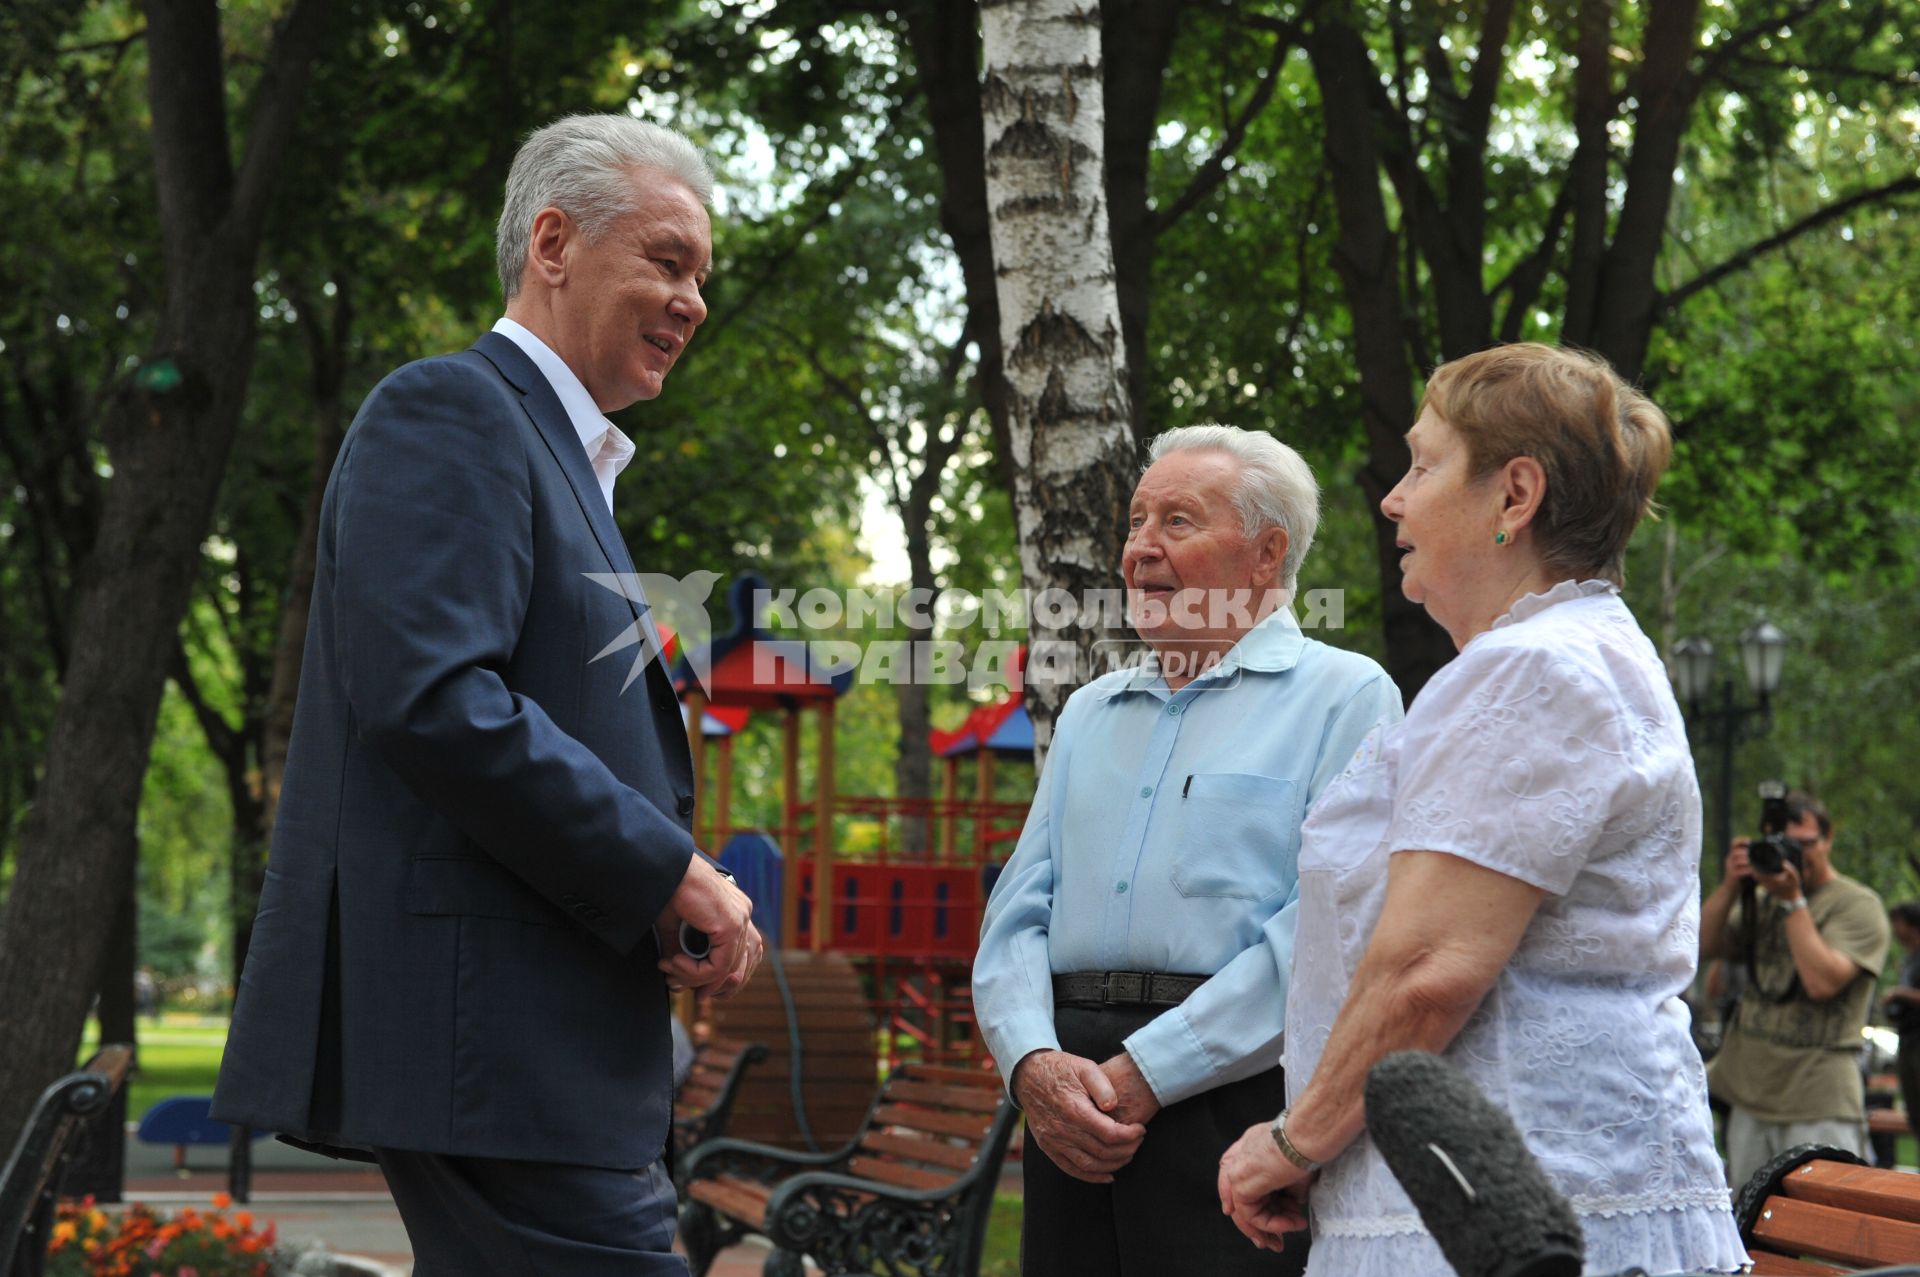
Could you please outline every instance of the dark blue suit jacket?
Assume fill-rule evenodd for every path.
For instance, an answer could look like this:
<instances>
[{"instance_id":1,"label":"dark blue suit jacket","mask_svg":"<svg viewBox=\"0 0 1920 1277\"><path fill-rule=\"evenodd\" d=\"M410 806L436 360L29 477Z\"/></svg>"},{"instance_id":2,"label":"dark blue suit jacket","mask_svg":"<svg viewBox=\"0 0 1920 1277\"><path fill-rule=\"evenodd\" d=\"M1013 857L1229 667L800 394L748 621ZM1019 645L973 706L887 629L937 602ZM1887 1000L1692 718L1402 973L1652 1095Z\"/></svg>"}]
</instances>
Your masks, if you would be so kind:
<instances>
[{"instance_id":1,"label":"dark blue suit jacket","mask_svg":"<svg viewBox=\"0 0 1920 1277\"><path fill-rule=\"evenodd\" d=\"M291 747L265 884L215 1098L215 1115L319 1143L638 1168L659 1156L671 1116L668 998L650 929L690 860L691 765L679 705L658 659L623 696L632 651L591 661L641 610L586 574L634 571L577 434L550 385L513 342L491 333L466 352L407 365L373 390L346 437L325 497L313 603Z\"/></svg>"}]
</instances>

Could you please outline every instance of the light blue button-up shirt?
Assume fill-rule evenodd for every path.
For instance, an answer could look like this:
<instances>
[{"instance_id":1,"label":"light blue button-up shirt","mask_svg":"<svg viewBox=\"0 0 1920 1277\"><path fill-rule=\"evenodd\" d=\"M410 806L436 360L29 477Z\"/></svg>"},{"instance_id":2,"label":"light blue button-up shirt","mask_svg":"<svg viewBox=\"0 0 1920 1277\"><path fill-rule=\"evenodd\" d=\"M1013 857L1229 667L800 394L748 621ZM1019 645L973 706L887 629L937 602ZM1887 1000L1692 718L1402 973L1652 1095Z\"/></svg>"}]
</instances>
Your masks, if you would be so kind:
<instances>
[{"instance_id":1,"label":"light blue button-up shirt","mask_svg":"<svg viewBox=\"0 0 1920 1277\"><path fill-rule=\"evenodd\" d=\"M976 1019L1004 1077L1031 1051L1056 1048L1052 974L1120 969L1210 976L1192 996L1127 1038L1125 1047L1163 1106L1278 1065L1291 963L1300 823L1306 809L1379 721L1398 721L1403 710L1397 689L1375 661L1305 638L1290 614L1282 610L1249 631L1212 671L1176 692L1146 670L1113 672L1074 693L1063 710L1027 822L988 902L973 980Z\"/></svg>"}]
</instances>

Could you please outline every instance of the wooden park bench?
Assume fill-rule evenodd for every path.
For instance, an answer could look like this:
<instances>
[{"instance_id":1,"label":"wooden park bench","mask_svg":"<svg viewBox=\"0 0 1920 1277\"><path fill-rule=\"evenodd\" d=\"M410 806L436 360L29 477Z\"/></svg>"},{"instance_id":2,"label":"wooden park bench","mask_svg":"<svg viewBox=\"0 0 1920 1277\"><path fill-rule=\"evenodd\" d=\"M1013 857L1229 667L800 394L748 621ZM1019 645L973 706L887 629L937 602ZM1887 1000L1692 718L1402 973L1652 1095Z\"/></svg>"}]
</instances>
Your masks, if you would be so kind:
<instances>
[{"instance_id":1,"label":"wooden park bench","mask_svg":"<svg viewBox=\"0 0 1920 1277\"><path fill-rule=\"evenodd\" d=\"M806 1257L827 1274L972 1276L977 1275L988 1214L1017 1112L1004 1096L997 1074L969 1069L908 1064L895 1071L876 1096L859 1131L843 1149L812 1155L729 1138L695 1147L688 1159L680 1230L694 1277L703 1277L717 1252L751 1233L766 1237L775 1247L762 1269L766 1277L800 1277Z\"/></svg>"},{"instance_id":2,"label":"wooden park bench","mask_svg":"<svg viewBox=\"0 0 1920 1277\"><path fill-rule=\"evenodd\" d=\"M1864 1166L1853 1154L1809 1144L1784 1153L1757 1172L1740 1193L1735 1205L1735 1217L1751 1256L1755 1277L1797 1277L1848 1273L1894 1265L1920 1265L1920 1174Z\"/></svg>"},{"instance_id":3,"label":"wooden park bench","mask_svg":"<svg viewBox=\"0 0 1920 1277\"><path fill-rule=\"evenodd\" d=\"M55 1205L66 1168L80 1148L76 1136L91 1118L107 1109L125 1079L132 1060L132 1048L126 1044L103 1046L82 1069L51 1084L37 1101L0 1175L0 1277L38 1277L44 1270Z\"/></svg>"},{"instance_id":4,"label":"wooden park bench","mask_svg":"<svg viewBox=\"0 0 1920 1277\"><path fill-rule=\"evenodd\" d=\"M748 1068L767 1059L769 1049L758 1043L743 1043L715 1036L699 1048L689 1075L675 1096L671 1140L676 1179L682 1181L689 1151L700 1143L725 1136L739 1088Z\"/></svg>"}]
</instances>

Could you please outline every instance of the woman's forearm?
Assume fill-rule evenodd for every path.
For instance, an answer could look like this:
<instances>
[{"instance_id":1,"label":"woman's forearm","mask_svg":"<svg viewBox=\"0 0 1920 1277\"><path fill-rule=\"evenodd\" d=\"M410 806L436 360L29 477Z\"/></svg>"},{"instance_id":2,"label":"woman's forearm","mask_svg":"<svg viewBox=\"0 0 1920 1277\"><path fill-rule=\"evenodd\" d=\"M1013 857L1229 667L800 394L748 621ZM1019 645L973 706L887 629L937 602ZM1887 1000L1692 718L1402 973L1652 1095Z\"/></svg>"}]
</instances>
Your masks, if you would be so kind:
<instances>
[{"instance_id":1,"label":"woman's forearm","mask_svg":"<svg viewBox=\"0 0 1920 1277\"><path fill-rule=\"evenodd\" d=\"M1529 884L1448 854L1408 851L1392 856L1383 911L1311 1079L1289 1111L1288 1136L1302 1153L1317 1161L1331 1160L1364 1130L1364 1088L1369 1069L1387 1054L1402 1049L1444 1050L1476 1009L1518 945L1545 892Z\"/></svg>"}]
</instances>

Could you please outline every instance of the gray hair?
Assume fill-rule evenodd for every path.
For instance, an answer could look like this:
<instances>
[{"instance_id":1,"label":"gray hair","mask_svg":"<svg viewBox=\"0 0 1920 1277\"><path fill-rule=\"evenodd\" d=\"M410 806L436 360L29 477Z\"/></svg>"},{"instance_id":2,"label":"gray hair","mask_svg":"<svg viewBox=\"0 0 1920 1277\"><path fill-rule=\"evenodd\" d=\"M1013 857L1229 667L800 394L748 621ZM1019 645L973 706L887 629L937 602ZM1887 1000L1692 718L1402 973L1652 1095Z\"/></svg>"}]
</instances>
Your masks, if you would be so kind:
<instances>
[{"instance_id":1,"label":"gray hair","mask_svg":"<svg viewBox=\"0 0 1920 1277\"><path fill-rule=\"evenodd\" d=\"M597 240L615 220L632 210L632 169L653 169L686 186L704 206L712 201L713 176L704 159L689 140L672 130L622 114L584 114L565 117L532 133L515 156L507 182L503 207L496 231L497 264L505 301L515 299L529 252L533 219L542 208L557 207L578 223L589 241Z\"/></svg>"},{"instance_id":2,"label":"gray hair","mask_svg":"<svg viewBox=\"0 0 1920 1277\"><path fill-rule=\"evenodd\" d=\"M1296 451L1267 434L1222 424L1202 424L1168 430L1155 437L1149 446L1150 463L1179 451L1210 451L1228 455L1240 463L1241 471L1232 502L1242 519L1244 534L1251 540L1267 527L1277 526L1287 533L1288 545L1281 569L1281 586L1291 597L1296 590L1298 570L1314 540L1319 516L1319 490L1311 468Z\"/></svg>"}]
</instances>

